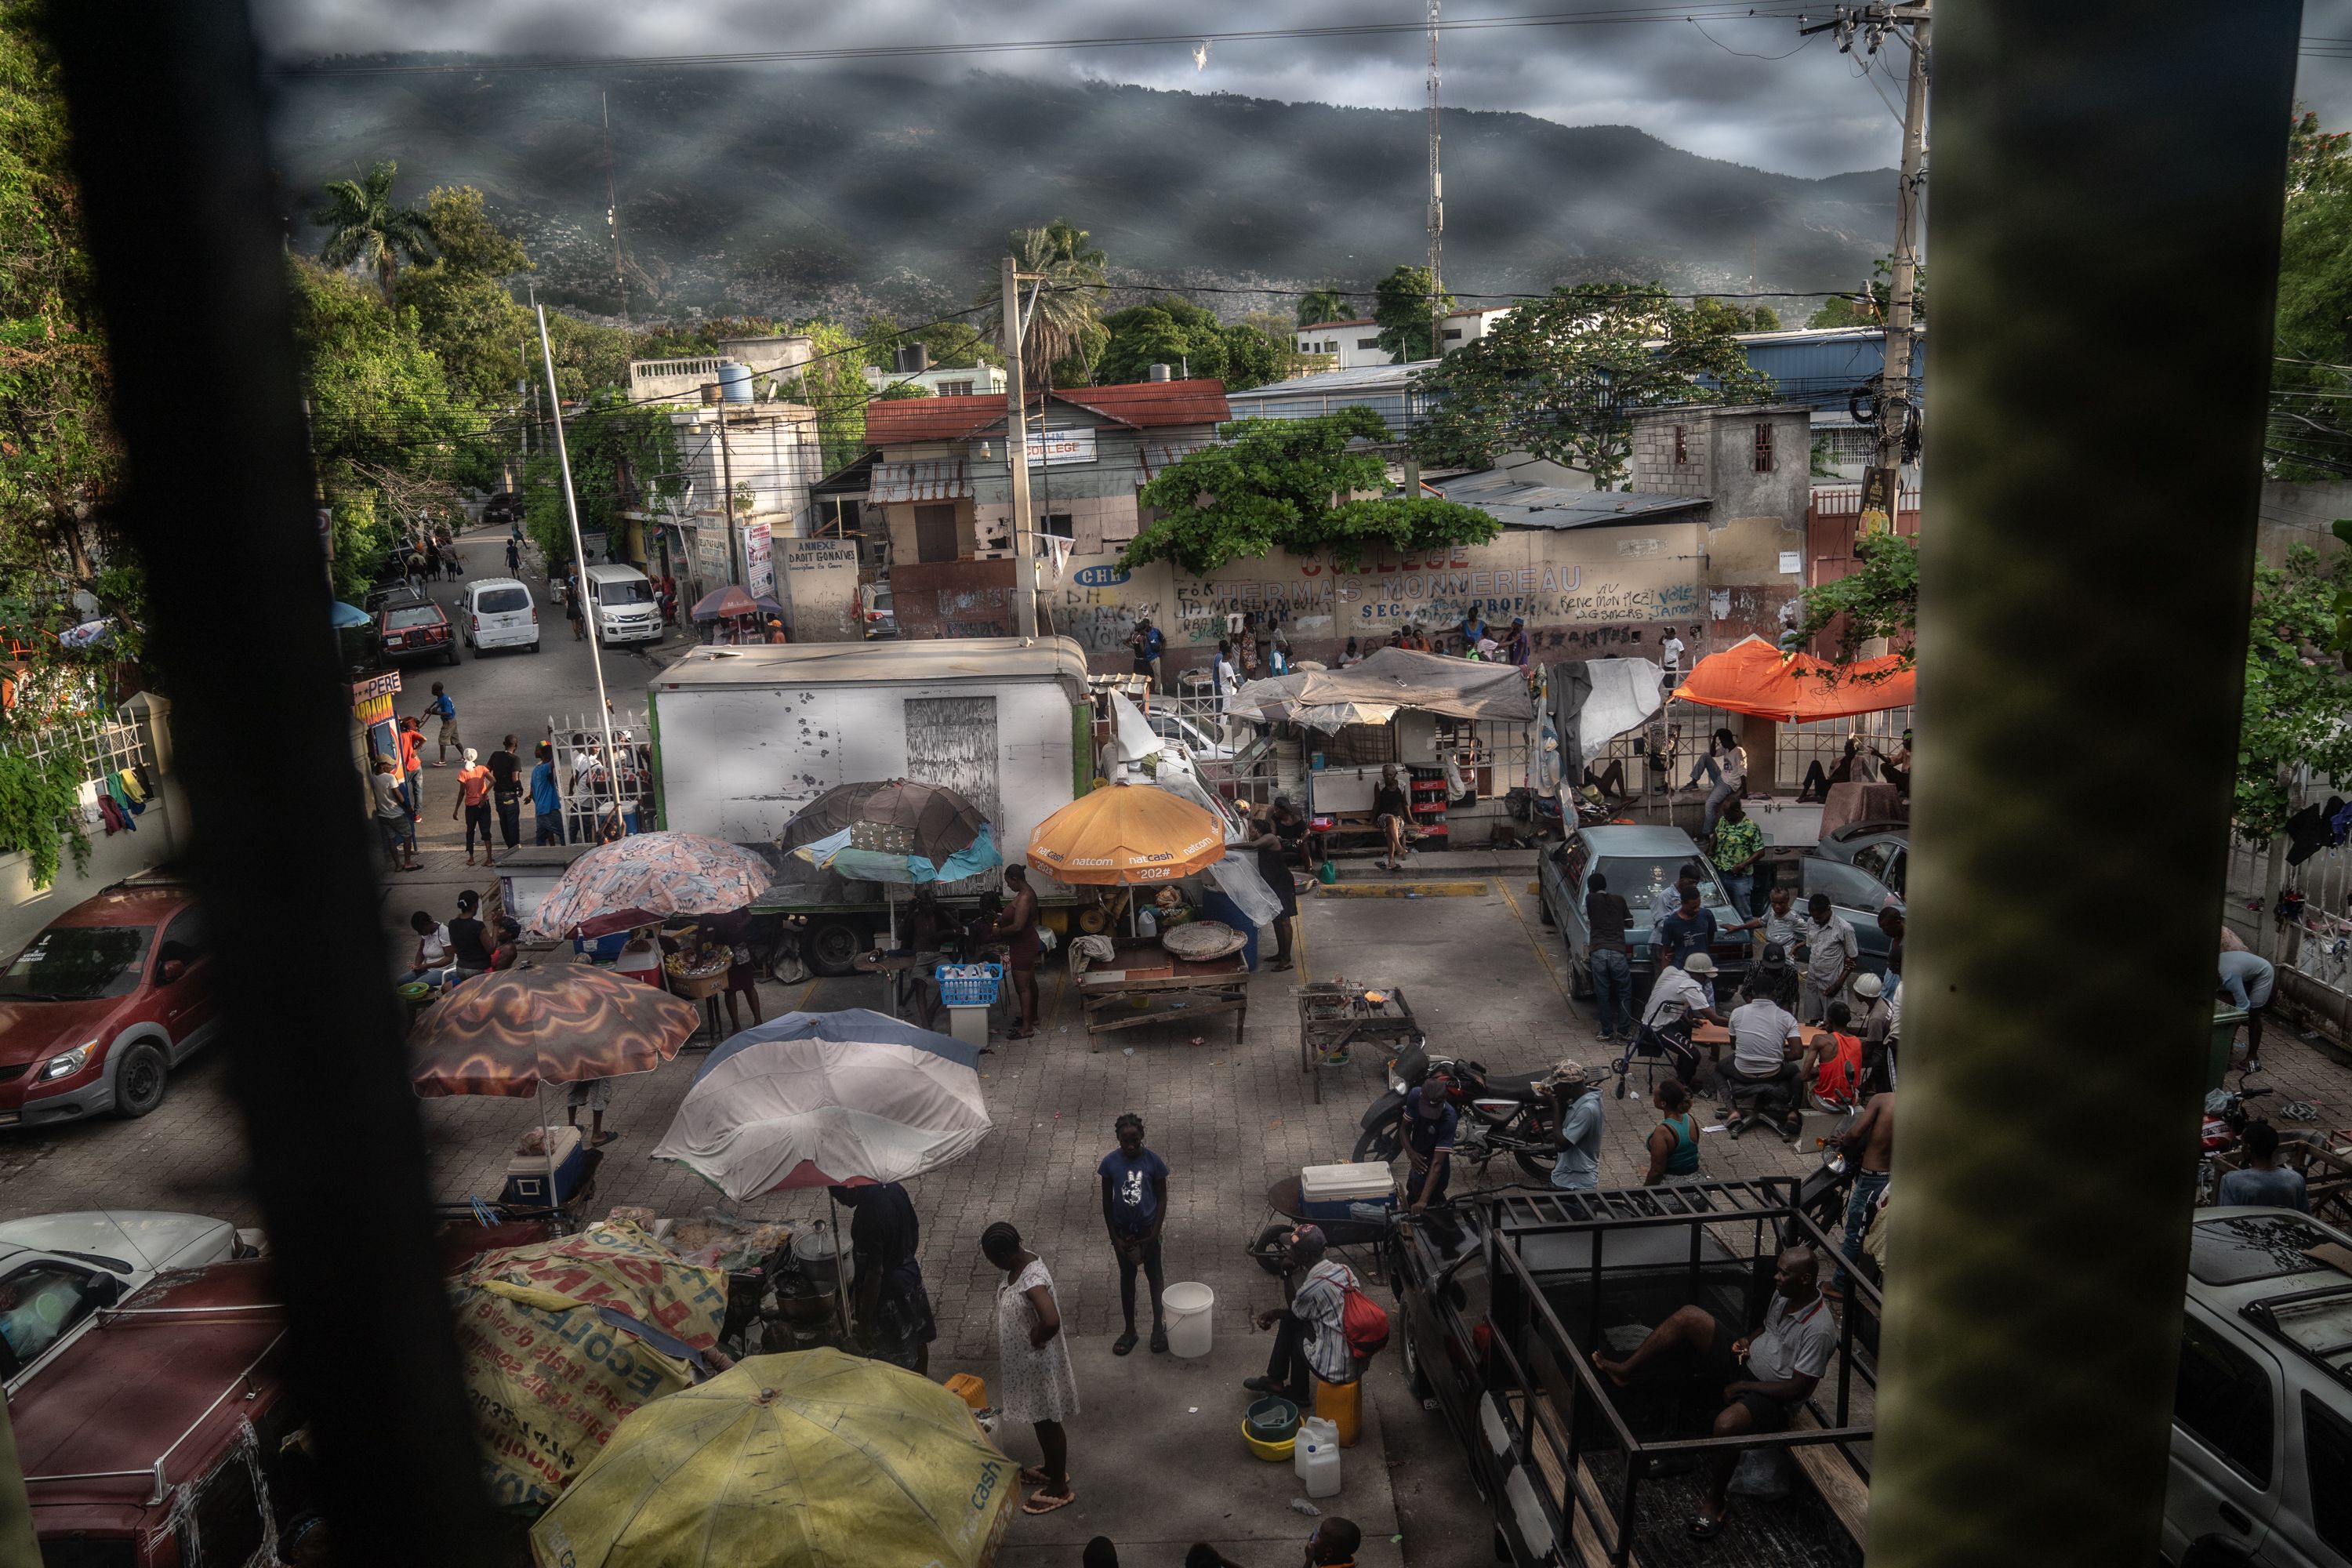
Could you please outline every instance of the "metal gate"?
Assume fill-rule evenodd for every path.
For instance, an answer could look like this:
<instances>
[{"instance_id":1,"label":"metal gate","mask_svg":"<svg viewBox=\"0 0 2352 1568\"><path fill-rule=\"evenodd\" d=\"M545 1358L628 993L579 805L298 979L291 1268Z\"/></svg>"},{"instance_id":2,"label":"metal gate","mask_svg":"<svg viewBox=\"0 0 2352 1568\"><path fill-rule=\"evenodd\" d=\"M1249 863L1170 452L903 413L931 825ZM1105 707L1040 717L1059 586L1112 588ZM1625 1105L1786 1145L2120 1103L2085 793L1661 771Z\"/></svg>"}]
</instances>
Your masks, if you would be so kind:
<instances>
[{"instance_id":1,"label":"metal gate","mask_svg":"<svg viewBox=\"0 0 2352 1568\"><path fill-rule=\"evenodd\" d=\"M593 843L653 827L656 819L653 798L655 781L649 729L645 709L613 710L612 740L618 766L604 758L604 726L594 714L569 714L549 718L549 737L568 844Z\"/></svg>"}]
</instances>

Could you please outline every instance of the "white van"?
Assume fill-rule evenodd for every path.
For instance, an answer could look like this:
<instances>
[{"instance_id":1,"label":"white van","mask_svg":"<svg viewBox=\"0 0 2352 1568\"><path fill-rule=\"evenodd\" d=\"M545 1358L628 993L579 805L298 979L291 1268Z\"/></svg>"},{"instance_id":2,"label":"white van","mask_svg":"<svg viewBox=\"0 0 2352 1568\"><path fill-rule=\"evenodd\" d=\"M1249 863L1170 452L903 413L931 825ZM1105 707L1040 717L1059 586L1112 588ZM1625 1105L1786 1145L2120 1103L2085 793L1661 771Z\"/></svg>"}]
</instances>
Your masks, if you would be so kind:
<instances>
[{"instance_id":1,"label":"white van","mask_svg":"<svg viewBox=\"0 0 2352 1568\"><path fill-rule=\"evenodd\" d=\"M605 644L659 640L663 631L658 595L645 574L631 565L601 564L588 566L583 574L587 598L586 609L600 641Z\"/></svg>"},{"instance_id":2,"label":"white van","mask_svg":"<svg viewBox=\"0 0 2352 1568\"><path fill-rule=\"evenodd\" d=\"M529 588L520 581L502 577L475 579L467 584L459 605L459 628L462 638L476 650L477 658L494 648L521 647L534 653L540 650L540 631L537 610Z\"/></svg>"}]
</instances>

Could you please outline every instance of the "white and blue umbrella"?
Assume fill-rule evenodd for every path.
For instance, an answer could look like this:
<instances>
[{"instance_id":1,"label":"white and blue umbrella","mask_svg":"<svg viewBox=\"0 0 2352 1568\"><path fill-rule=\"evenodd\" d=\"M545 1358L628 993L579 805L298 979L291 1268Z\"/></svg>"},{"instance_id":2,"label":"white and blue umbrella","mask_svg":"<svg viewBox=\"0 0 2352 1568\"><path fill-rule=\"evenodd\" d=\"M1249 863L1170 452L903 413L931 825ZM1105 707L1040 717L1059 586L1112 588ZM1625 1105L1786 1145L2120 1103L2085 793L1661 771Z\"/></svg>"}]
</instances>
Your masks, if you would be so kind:
<instances>
[{"instance_id":1,"label":"white and blue umbrella","mask_svg":"<svg viewBox=\"0 0 2352 1568\"><path fill-rule=\"evenodd\" d=\"M848 827L794 847L791 853L823 869L833 870L847 879L916 885L936 881L950 881L980 875L1003 863L989 825L983 823L974 842L936 861L928 855L856 847L852 840L858 828Z\"/></svg>"},{"instance_id":2,"label":"white and blue umbrella","mask_svg":"<svg viewBox=\"0 0 2352 1568\"><path fill-rule=\"evenodd\" d=\"M710 1053L652 1157L677 1162L736 1201L785 1189L900 1182L949 1163L973 1149L992 1127L982 1095L975 1050L959 1040L863 1009L826 1013L794 1013L736 1034Z\"/></svg>"}]
</instances>

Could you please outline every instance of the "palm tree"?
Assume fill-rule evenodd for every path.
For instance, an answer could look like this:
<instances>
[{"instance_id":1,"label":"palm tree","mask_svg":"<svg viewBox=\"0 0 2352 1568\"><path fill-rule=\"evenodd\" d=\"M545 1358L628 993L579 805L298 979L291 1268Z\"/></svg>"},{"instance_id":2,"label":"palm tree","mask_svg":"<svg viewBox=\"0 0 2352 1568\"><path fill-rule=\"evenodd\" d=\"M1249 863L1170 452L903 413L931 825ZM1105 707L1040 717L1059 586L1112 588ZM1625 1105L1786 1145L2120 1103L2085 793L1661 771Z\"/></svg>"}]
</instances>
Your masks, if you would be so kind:
<instances>
[{"instance_id":1,"label":"palm tree","mask_svg":"<svg viewBox=\"0 0 2352 1568\"><path fill-rule=\"evenodd\" d=\"M1074 354L1087 360L1090 347L1098 355L1100 302L1107 288L1107 253L1090 245L1089 233L1058 218L1045 227L1013 230L1007 238L1019 272L1042 277L1042 285L1024 285L1036 292L1023 341L1024 379L1042 385L1051 365ZM991 282L975 301L982 307L982 330L1000 342L1003 338L1002 283Z\"/></svg>"},{"instance_id":2,"label":"palm tree","mask_svg":"<svg viewBox=\"0 0 2352 1568\"><path fill-rule=\"evenodd\" d=\"M1303 329L1327 322L1350 320L1350 310L1345 297L1334 288L1318 288L1307 291L1301 297L1297 314L1297 326Z\"/></svg>"},{"instance_id":3,"label":"palm tree","mask_svg":"<svg viewBox=\"0 0 2352 1568\"><path fill-rule=\"evenodd\" d=\"M375 163L362 181L331 181L322 188L328 203L313 215L313 222L331 231L320 254L321 263L337 268L358 263L375 271L387 307L394 301L394 279L400 258L421 262L431 256L434 236L428 217L418 209L395 205L391 195L397 164L388 160Z\"/></svg>"}]
</instances>

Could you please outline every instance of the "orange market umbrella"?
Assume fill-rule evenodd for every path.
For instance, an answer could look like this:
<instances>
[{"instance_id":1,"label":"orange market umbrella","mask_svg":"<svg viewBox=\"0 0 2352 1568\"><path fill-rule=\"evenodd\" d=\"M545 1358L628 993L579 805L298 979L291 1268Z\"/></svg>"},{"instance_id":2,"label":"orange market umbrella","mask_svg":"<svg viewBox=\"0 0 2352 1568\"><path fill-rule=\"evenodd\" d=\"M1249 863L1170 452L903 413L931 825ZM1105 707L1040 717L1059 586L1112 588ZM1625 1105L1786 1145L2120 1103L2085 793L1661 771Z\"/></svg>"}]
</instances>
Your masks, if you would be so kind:
<instances>
[{"instance_id":1,"label":"orange market umbrella","mask_svg":"<svg viewBox=\"0 0 2352 1568\"><path fill-rule=\"evenodd\" d=\"M1789 656L1752 635L1727 650L1700 659L1674 697L1701 705L1784 722L1802 722L1833 719L1910 705L1915 701L1916 672L1903 668L1896 655L1841 667L1802 652Z\"/></svg>"},{"instance_id":2,"label":"orange market umbrella","mask_svg":"<svg viewBox=\"0 0 2352 1568\"><path fill-rule=\"evenodd\" d=\"M1045 818L1032 833L1027 852L1030 864L1065 883L1131 884L1174 880L1215 864L1225 852L1223 826L1210 812L1156 786L1114 784L1095 790Z\"/></svg>"}]
</instances>

